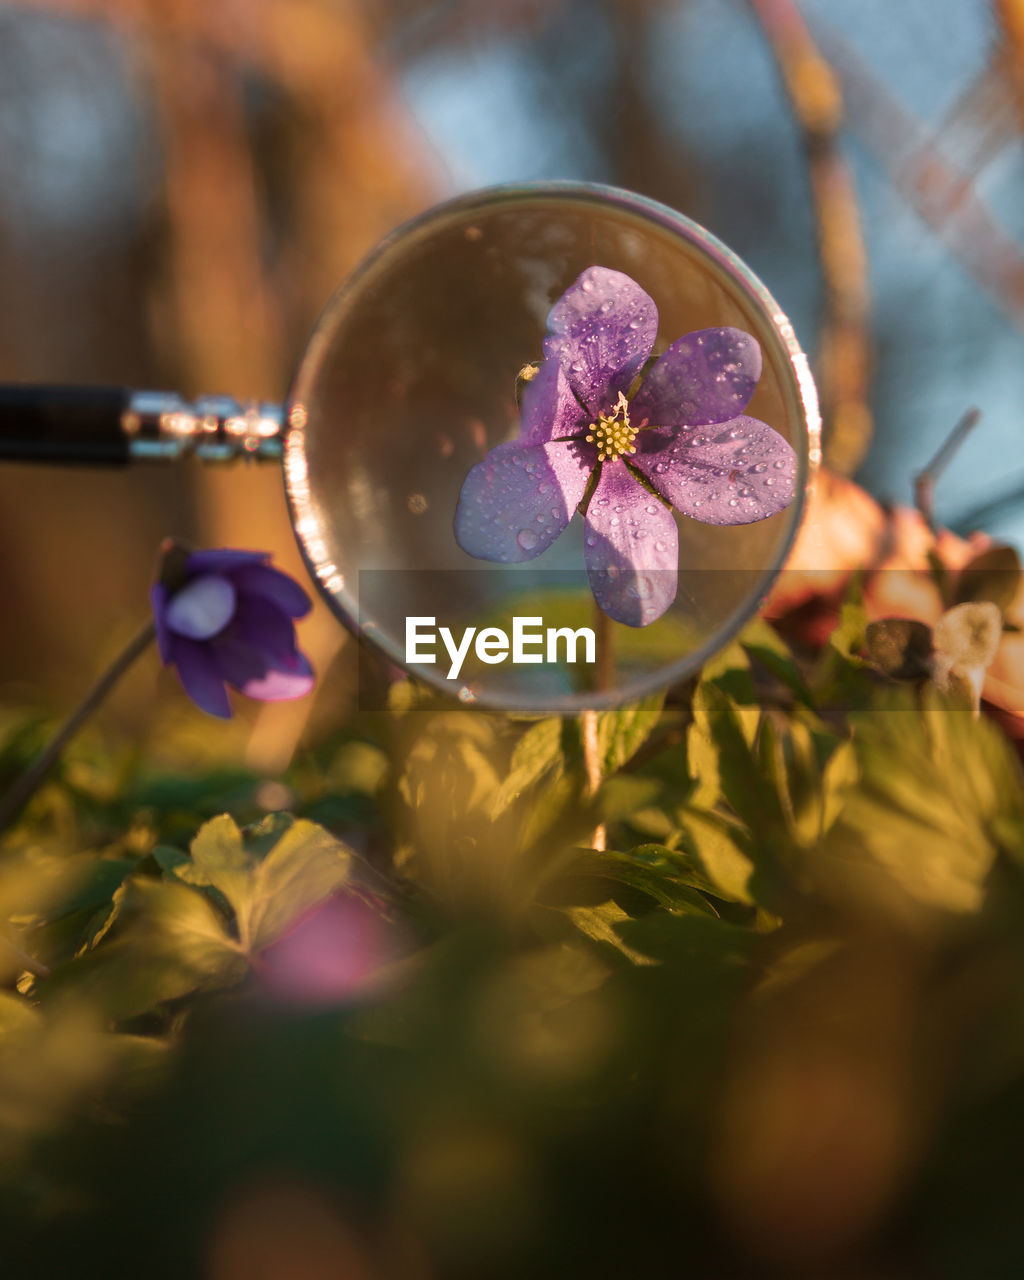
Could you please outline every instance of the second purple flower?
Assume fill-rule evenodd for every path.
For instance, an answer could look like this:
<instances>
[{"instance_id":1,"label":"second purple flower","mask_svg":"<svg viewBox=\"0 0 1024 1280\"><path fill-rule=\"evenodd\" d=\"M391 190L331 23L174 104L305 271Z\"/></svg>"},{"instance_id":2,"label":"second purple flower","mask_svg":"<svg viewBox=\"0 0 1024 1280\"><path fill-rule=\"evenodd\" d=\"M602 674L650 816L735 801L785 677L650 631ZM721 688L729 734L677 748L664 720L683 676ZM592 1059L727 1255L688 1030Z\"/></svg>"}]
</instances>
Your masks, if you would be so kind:
<instances>
[{"instance_id":1,"label":"second purple flower","mask_svg":"<svg viewBox=\"0 0 1024 1280\"><path fill-rule=\"evenodd\" d=\"M453 523L457 542L469 555L494 562L523 562L542 554L562 532L578 507L585 515L584 558L590 584L600 609L616 621L640 628L662 616L677 594L678 530L671 508L707 524L732 525L755 522L783 510L793 499L798 460L790 444L767 424L743 414L761 374L761 347L751 335L734 328L710 328L683 335L660 356L638 387L634 385L651 355L659 326L655 302L628 275L593 265L562 295L549 314L542 363L523 393L519 440L498 445L466 475Z\"/></svg>"}]
</instances>

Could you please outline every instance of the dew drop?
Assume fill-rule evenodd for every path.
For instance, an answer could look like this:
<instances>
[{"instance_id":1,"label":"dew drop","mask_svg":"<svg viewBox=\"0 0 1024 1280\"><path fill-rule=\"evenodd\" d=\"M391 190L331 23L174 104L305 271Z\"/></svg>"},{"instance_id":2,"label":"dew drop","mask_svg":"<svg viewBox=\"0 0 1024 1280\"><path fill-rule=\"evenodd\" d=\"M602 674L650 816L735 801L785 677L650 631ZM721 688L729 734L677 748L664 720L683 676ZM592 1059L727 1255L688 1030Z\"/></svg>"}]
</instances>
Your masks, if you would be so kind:
<instances>
[{"instance_id":1,"label":"dew drop","mask_svg":"<svg viewBox=\"0 0 1024 1280\"><path fill-rule=\"evenodd\" d=\"M620 520L618 516L613 516L610 521L611 526L617 526L620 524Z\"/></svg>"},{"instance_id":2,"label":"dew drop","mask_svg":"<svg viewBox=\"0 0 1024 1280\"><path fill-rule=\"evenodd\" d=\"M584 292L592 292L594 287L594 280L589 276L585 276L581 282L581 287Z\"/></svg>"},{"instance_id":3,"label":"dew drop","mask_svg":"<svg viewBox=\"0 0 1024 1280\"><path fill-rule=\"evenodd\" d=\"M782 460L776 460L773 465L775 469L783 469L786 463Z\"/></svg>"},{"instance_id":4,"label":"dew drop","mask_svg":"<svg viewBox=\"0 0 1024 1280\"><path fill-rule=\"evenodd\" d=\"M590 547L596 546L597 542L597 538L591 535L586 538L586 545Z\"/></svg>"},{"instance_id":5,"label":"dew drop","mask_svg":"<svg viewBox=\"0 0 1024 1280\"><path fill-rule=\"evenodd\" d=\"M655 469L657 473L662 474L667 471L667 465L664 463L657 463Z\"/></svg>"},{"instance_id":6,"label":"dew drop","mask_svg":"<svg viewBox=\"0 0 1024 1280\"><path fill-rule=\"evenodd\" d=\"M522 550L527 551L533 550L538 545L538 535L531 529L521 529L516 538L517 543Z\"/></svg>"},{"instance_id":7,"label":"dew drop","mask_svg":"<svg viewBox=\"0 0 1024 1280\"><path fill-rule=\"evenodd\" d=\"M734 498L729 500L729 506L734 508L738 506L738 500Z\"/></svg>"},{"instance_id":8,"label":"dew drop","mask_svg":"<svg viewBox=\"0 0 1024 1280\"><path fill-rule=\"evenodd\" d=\"M666 549L666 545L662 540L658 540L654 543L654 547L657 552L664 552Z\"/></svg>"},{"instance_id":9,"label":"dew drop","mask_svg":"<svg viewBox=\"0 0 1024 1280\"><path fill-rule=\"evenodd\" d=\"M754 465L753 470L755 473L762 474L767 470L767 463L761 462Z\"/></svg>"},{"instance_id":10,"label":"dew drop","mask_svg":"<svg viewBox=\"0 0 1024 1280\"><path fill-rule=\"evenodd\" d=\"M547 493L551 490L551 485L546 482L542 482L538 487L538 493L542 495Z\"/></svg>"},{"instance_id":11,"label":"dew drop","mask_svg":"<svg viewBox=\"0 0 1024 1280\"><path fill-rule=\"evenodd\" d=\"M767 486L773 486L775 482L773 477L769 477L765 479L764 484Z\"/></svg>"}]
</instances>

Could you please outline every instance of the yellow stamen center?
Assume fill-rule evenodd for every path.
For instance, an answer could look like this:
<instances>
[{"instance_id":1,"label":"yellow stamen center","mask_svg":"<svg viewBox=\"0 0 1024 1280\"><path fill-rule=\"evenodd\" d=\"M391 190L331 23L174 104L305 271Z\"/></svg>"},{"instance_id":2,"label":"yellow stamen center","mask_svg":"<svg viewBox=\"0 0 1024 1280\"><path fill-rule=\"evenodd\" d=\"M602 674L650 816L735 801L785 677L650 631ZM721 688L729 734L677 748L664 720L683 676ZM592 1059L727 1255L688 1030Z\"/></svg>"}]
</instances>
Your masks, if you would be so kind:
<instances>
[{"instance_id":1,"label":"yellow stamen center","mask_svg":"<svg viewBox=\"0 0 1024 1280\"><path fill-rule=\"evenodd\" d=\"M586 436L587 442L594 443L598 450L598 461L613 460L621 456L636 454L636 448L634 442L638 429L630 425L627 400L621 391L611 413L600 413L596 423L590 423L591 433Z\"/></svg>"}]
</instances>

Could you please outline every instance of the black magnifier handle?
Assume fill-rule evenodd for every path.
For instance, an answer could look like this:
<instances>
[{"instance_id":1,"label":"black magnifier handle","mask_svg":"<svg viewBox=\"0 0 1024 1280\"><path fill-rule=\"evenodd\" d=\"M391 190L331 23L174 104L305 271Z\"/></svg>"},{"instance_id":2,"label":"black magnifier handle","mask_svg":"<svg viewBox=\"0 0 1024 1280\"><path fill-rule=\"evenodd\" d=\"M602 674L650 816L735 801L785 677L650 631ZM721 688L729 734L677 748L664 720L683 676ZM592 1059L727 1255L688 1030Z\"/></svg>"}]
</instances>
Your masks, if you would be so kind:
<instances>
[{"instance_id":1,"label":"black magnifier handle","mask_svg":"<svg viewBox=\"0 0 1024 1280\"><path fill-rule=\"evenodd\" d=\"M192 454L209 461L228 461L235 458L280 459L282 412L279 406L253 401L244 403L227 396L203 396L190 403L175 393L134 391L125 388L0 384L0 461L60 464L122 465L134 460L171 460Z\"/></svg>"}]
</instances>

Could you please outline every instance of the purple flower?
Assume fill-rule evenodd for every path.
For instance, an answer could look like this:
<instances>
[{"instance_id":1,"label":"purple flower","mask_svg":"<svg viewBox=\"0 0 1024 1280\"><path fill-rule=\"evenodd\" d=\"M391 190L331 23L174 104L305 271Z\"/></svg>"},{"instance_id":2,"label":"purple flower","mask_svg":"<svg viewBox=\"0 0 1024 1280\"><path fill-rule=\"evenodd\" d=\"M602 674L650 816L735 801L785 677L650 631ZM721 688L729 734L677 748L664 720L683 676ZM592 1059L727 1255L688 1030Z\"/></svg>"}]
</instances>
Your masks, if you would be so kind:
<instances>
[{"instance_id":1,"label":"purple flower","mask_svg":"<svg viewBox=\"0 0 1024 1280\"><path fill-rule=\"evenodd\" d=\"M218 549L192 552L173 542L165 544L160 576L150 592L158 646L163 664L175 666L186 693L204 711L225 718L232 715L225 683L254 699L270 701L298 698L311 690L315 678L307 658L298 650L293 620L305 615L312 605L307 595L293 579L269 565L270 553Z\"/></svg>"},{"instance_id":2,"label":"purple flower","mask_svg":"<svg viewBox=\"0 0 1024 1280\"><path fill-rule=\"evenodd\" d=\"M689 333L671 345L635 387L654 346L659 320L654 302L627 274L593 265L562 296L549 313L542 363L523 393L519 439L499 445L468 472L453 521L456 540L469 555L494 562L523 562L542 554L560 535L579 506L585 513L585 565L596 602L609 617L634 627L645 626L659 618L676 597L678 563L677 526L671 508L707 524L730 525L755 522L782 510L793 500L797 461L789 442L766 424L743 414L761 374L761 347L751 335L734 328L712 328Z\"/></svg>"}]
</instances>

